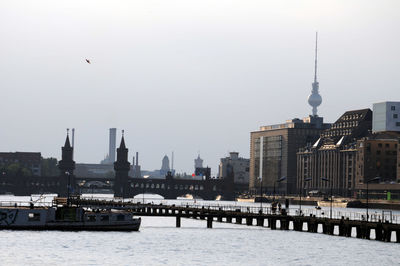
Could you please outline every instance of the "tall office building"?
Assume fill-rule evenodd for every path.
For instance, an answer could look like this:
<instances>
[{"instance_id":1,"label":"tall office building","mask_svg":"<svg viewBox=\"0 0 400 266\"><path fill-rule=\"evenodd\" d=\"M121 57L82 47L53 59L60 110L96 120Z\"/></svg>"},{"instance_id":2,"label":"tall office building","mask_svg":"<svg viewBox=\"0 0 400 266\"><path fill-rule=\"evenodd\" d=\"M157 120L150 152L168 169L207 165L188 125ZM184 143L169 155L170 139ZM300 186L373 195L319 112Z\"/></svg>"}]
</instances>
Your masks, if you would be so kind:
<instances>
[{"instance_id":1,"label":"tall office building","mask_svg":"<svg viewBox=\"0 0 400 266\"><path fill-rule=\"evenodd\" d=\"M329 124L324 124L322 117L310 116L302 120L298 119L287 120L286 123L276 125L262 126L259 131L251 132L250 157L250 172L249 189L254 192L259 191L261 186L264 193L273 193L274 188L279 193L292 194L296 193L297 174L296 153L299 149L307 145L316 141L322 131L330 126ZM284 181L277 183L281 177L286 177Z\"/></svg>"}]
</instances>

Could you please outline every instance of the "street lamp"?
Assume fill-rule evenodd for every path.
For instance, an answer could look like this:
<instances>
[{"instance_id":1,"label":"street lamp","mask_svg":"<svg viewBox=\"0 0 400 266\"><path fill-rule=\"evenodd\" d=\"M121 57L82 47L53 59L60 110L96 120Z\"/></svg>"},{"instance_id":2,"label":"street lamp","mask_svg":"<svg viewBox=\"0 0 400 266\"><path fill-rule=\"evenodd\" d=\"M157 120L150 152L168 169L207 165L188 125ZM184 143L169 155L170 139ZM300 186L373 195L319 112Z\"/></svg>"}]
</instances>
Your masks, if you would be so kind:
<instances>
[{"instance_id":1,"label":"street lamp","mask_svg":"<svg viewBox=\"0 0 400 266\"><path fill-rule=\"evenodd\" d=\"M286 180L286 176L284 176L274 181L274 188L273 193L275 198L275 193L276 195L275 191L275 187L276 183L279 183L285 180Z\"/></svg>"},{"instance_id":2,"label":"street lamp","mask_svg":"<svg viewBox=\"0 0 400 266\"><path fill-rule=\"evenodd\" d=\"M143 204L144 204L145 190L146 186L146 182L144 182L143 185ZM146 175L142 177L145 179L146 179L149 177Z\"/></svg>"},{"instance_id":3,"label":"street lamp","mask_svg":"<svg viewBox=\"0 0 400 266\"><path fill-rule=\"evenodd\" d=\"M304 183L302 182L301 181L300 188L300 197L299 210L299 214L300 216L302 212L301 209L302 200L303 188ZM310 177L306 178L302 181L307 182L312 180L312 178Z\"/></svg>"},{"instance_id":4,"label":"street lamp","mask_svg":"<svg viewBox=\"0 0 400 266\"><path fill-rule=\"evenodd\" d=\"M261 174L259 178L260 182L260 213L262 213L262 203L263 199L262 188L262 176Z\"/></svg>"},{"instance_id":5,"label":"street lamp","mask_svg":"<svg viewBox=\"0 0 400 266\"><path fill-rule=\"evenodd\" d=\"M366 209L367 223L369 218L368 209L369 208L368 203L369 198L368 195L369 195L368 192L369 192L368 188L368 184L373 181L376 181L380 179L380 177L377 177L373 178L369 180L366 181L367 187L367 196Z\"/></svg>"},{"instance_id":6,"label":"street lamp","mask_svg":"<svg viewBox=\"0 0 400 266\"><path fill-rule=\"evenodd\" d=\"M330 189L331 187L330 192L330 219L332 219L332 213L333 197L333 187L332 180L325 177L320 178L323 180L321 181L327 181L325 182L331 181L330 184Z\"/></svg>"}]
</instances>

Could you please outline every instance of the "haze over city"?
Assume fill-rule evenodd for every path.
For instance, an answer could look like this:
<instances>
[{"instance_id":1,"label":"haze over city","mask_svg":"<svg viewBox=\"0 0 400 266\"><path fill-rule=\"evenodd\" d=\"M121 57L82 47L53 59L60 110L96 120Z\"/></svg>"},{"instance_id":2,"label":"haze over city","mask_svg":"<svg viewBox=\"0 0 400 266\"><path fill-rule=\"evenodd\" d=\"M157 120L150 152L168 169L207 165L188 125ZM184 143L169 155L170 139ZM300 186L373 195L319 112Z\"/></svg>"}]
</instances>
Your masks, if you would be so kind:
<instances>
[{"instance_id":1,"label":"haze over city","mask_svg":"<svg viewBox=\"0 0 400 266\"><path fill-rule=\"evenodd\" d=\"M177 172L193 172L193 160L199 153L216 174L219 158L227 156L229 151L236 151L248 159L250 133L263 125L281 123L288 119L305 117L312 113L307 101L313 80L315 32L319 32L318 79L323 101L317 112L328 122L333 122L346 110L371 108L373 103L388 100L399 100L400 37L397 33L400 22L398 1L285 1L84 1L4 1L0 2L0 76L2 124L0 151L40 151L43 157L60 158L67 128L76 128L75 161L97 163L103 159L108 149L108 129L112 127L125 130L125 137L130 159L138 150L142 169L159 169L163 155L175 154L174 167Z\"/></svg>"}]
</instances>

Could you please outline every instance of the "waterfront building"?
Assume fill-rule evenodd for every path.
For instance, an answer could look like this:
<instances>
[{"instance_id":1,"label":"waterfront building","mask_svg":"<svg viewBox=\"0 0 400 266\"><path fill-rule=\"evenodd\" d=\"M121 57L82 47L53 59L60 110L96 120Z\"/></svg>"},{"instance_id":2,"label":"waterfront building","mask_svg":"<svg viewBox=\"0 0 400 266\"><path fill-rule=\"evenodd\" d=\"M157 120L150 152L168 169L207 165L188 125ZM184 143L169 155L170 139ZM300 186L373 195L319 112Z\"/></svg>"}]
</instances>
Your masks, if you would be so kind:
<instances>
[{"instance_id":1,"label":"waterfront building","mask_svg":"<svg viewBox=\"0 0 400 266\"><path fill-rule=\"evenodd\" d=\"M378 132L393 131L400 132L400 102L391 102L385 101L387 102L373 103L373 121L372 132Z\"/></svg>"},{"instance_id":2,"label":"waterfront building","mask_svg":"<svg viewBox=\"0 0 400 266\"><path fill-rule=\"evenodd\" d=\"M380 178L373 183L369 184L370 192L371 197L380 198L387 198L388 191L391 195L388 198L393 198L400 199L400 182L399 167L400 163L399 156L400 132L389 131L370 134L370 135L357 141L356 179L354 197L366 198L366 183L374 178L378 177Z\"/></svg>"},{"instance_id":3,"label":"waterfront building","mask_svg":"<svg viewBox=\"0 0 400 266\"><path fill-rule=\"evenodd\" d=\"M350 196L355 187L355 166L357 151L356 145L357 139L367 136L370 132L372 124L372 111L369 109L356 110L346 112L328 129L323 131L319 139L313 144L300 149L297 155L297 183L298 193L307 193L307 191L314 191L330 193L331 189L334 194L338 194L344 196Z\"/></svg>"},{"instance_id":4,"label":"waterfront building","mask_svg":"<svg viewBox=\"0 0 400 266\"><path fill-rule=\"evenodd\" d=\"M230 167L233 172L234 183L235 185L235 190L240 191L247 191L249 187L249 179L250 163L250 159L239 157L239 152L230 152L229 157L221 158L219 166L219 178L223 178L228 176L228 167Z\"/></svg>"},{"instance_id":5,"label":"waterfront building","mask_svg":"<svg viewBox=\"0 0 400 266\"><path fill-rule=\"evenodd\" d=\"M296 152L301 148L315 142L319 137L322 131L329 128L330 124L325 124L322 117L314 116L310 116L301 120L297 118L289 120L282 124L262 126L259 131L251 132L250 149L250 166L249 189L254 192L258 191L262 185L263 193L272 194L274 190L278 193L292 194L296 194L297 173ZM277 183L277 180L283 177L287 178L281 182ZM262 181L260 183L260 176Z\"/></svg>"},{"instance_id":6,"label":"waterfront building","mask_svg":"<svg viewBox=\"0 0 400 266\"><path fill-rule=\"evenodd\" d=\"M0 152L0 167L6 168L7 167L13 164L18 164L20 167L25 168L30 170L32 175L35 176L40 176L41 174L41 153L39 152Z\"/></svg>"},{"instance_id":7,"label":"waterfront building","mask_svg":"<svg viewBox=\"0 0 400 266\"><path fill-rule=\"evenodd\" d=\"M397 175L398 148L400 135L399 133L386 132L384 133L379 133L371 134L368 136L357 141L357 152L358 154L356 164L356 180L357 184L364 183L368 180L376 177L380 177L380 182L392 183L393 182L400 182Z\"/></svg>"}]
</instances>

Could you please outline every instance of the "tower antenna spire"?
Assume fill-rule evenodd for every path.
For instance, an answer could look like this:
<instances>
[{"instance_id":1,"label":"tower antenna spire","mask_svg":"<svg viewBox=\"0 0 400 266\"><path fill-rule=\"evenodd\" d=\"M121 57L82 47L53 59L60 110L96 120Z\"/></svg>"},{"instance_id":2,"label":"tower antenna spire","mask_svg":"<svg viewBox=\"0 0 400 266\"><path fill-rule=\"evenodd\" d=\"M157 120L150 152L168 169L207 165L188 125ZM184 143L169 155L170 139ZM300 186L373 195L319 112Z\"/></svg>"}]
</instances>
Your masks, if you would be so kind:
<instances>
[{"instance_id":1,"label":"tower antenna spire","mask_svg":"<svg viewBox=\"0 0 400 266\"><path fill-rule=\"evenodd\" d=\"M318 32L316 32L315 48L315 69L314 82L317 82L317 58L318 42Z\"/></svg>"},{"instance_id":2,"label":"tower antenna spire","mask_svg":"<svg viewBox=\"0 0 400 266\"><path fill-rule=\"evenodd\" d=\"M312 89L311 93L308 98L308 102L312 107L312 114L313 116L317 116L317 108L322 102L322 98L320 94L319 93L319 84L317 80L317 62L318 36L318 32L316 32L315 49L315 62L314 77L314 81L312 84Z\"/></svg>"}]
</instances>

